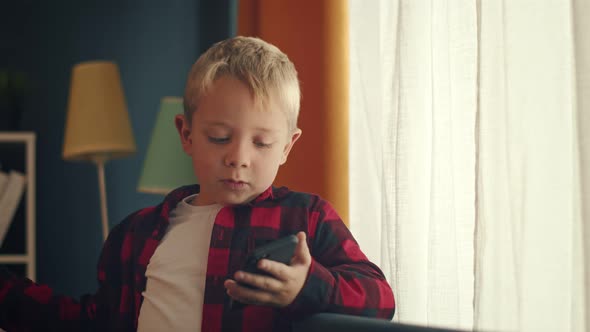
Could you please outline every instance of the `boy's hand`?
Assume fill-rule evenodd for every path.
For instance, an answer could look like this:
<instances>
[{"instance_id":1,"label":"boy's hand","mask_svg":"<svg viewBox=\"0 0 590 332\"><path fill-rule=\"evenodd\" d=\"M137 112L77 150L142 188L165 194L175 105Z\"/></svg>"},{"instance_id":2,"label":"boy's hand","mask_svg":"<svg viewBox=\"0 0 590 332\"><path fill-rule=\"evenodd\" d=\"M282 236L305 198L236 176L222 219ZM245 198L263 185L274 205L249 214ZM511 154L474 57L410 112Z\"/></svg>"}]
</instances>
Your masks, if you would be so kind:
<instances>
[{"instance_id":1,"label":"boy's hand","mask_svg":"<svg viewBox=\"0 0 590 332\"><path fill-rule=\"evenodd\" d=\"M311 263L311 257L304 232L297 233L298 243L290 266L277 262L265 259L259 261L257 267L262 270L272 275L274 277L248 273L241 271L237 271L234 276L235 280L227 279L224 284L227 290L227 294L233 299L243 303L259 305L266 305L278 307L284 307L291 304L304 285ZM256 287L253 289L241 286L238 282Z\"/></svg>"}]
</instances>

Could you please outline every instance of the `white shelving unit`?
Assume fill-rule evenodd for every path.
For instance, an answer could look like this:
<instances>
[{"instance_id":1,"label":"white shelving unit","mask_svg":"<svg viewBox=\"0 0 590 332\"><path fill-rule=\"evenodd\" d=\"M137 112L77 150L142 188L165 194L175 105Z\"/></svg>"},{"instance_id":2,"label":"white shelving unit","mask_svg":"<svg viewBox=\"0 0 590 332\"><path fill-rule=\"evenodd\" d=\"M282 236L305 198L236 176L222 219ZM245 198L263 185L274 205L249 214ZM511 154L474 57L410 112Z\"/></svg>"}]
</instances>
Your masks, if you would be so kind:
<instances>
[{"instance_id":1,"label":"white shelving unit","mask_svg":"<svg viewBox=\"0 0 590 332\"><path fill-rule=\"evenodd\" d=\"M21 202L24 206L24 214L16 215L11 225L16 227L23 231L12 232L18 238L9 238L11 234L10 228L0 248L0 265L19 265L24 266L24 272L26 277L32 280L36 279L36 245L35 199L36 171L35 167L36 145L36 135L32 132L0 132L0 163L4 172L10 171L6 168L13 168L23 172L26 177L25 189ZM6 249L4 244L10 241L13 245L13 248ZM14 247L19 248L18 252L14 252ZM13 225L16 223L22 223L19 225Z\"/></svg>"}]
</instances>

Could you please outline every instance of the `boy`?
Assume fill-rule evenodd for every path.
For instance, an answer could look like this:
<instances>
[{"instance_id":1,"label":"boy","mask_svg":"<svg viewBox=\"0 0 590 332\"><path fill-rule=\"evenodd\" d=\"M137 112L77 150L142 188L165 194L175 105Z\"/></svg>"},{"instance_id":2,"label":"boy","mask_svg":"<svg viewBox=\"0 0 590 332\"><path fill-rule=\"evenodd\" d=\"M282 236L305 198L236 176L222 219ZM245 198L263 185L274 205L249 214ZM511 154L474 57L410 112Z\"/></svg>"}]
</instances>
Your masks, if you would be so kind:
<instances>
[{"instance_id":1,"label":"boy","mask_svg":"<svg viewBox=\"0 0 590 332\"><path fill-rule=\"evenodd\" d=\"M392 291L378 267L368 261L330 204L317 196L272 186L279 167L286 162L289 152L303 132L297 128L300 94L297 73L287 56L273 46L257 38L236 37L216 44L199 58L189 73L184 97L185 112L174 119L184 151L192 158L194 171L201 184L178 188L169 194L160 205L136 211L114 228L104 245L98 265L99 291L94 295L83 296L79 304L65 297L56 296L46 287L6 276L0 277L0 327L13 331L36 329L118 331L282 331L290 330L290 321L318 312L333 312L389 318L393 317L394 303ZM299 241L290 265L262 259L257 266L270 275L249 274L241 271L247 254L257 246L290 234L297 234Z\"/></svg>"}]
</instances>

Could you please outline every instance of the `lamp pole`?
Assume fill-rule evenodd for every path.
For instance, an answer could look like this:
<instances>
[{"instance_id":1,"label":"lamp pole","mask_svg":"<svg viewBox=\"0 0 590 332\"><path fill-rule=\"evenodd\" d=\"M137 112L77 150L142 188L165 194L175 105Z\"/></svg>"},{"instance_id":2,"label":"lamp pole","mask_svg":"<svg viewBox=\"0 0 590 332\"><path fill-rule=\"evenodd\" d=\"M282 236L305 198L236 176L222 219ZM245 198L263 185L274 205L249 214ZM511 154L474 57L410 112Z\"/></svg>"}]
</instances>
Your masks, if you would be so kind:
<instances>
[{"instance_id":1,"label":"lamp pole","mask_svg":"<svg viewBox=\"0 0 590 332\"><path fill-rule=\"evenodd\" d=\"M105 241L108 235L109 229L107 208L106 191L105 178L104 165L106 161L106 158L99 158L101 157L95 159L95 163L97 167L98 173L98 179L99 185L100 197L101 217L102 221L103 241Z\"/></svg>"}]
</instances>

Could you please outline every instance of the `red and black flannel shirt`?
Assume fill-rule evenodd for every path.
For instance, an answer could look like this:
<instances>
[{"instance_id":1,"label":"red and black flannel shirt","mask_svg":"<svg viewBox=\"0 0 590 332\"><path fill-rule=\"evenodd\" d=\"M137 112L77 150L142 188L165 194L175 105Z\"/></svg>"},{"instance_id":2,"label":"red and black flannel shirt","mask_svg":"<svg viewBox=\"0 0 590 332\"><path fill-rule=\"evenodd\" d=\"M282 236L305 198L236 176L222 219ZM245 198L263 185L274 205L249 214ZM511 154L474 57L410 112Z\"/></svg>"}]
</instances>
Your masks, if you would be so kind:
<instances>
[{"instance_id":1,"label":"red and black flannel shirt","mask_svg":"<svg viewBox=\"0 0 590 332\"><path fill-rule=\"evenodd\" d=\"M379 268L369 261L361 251L348 229L328 202L315 195L293 192L284 187L280 188L271 187L249 204L223 207L216 217L211 237L206 278L206 288L204 296L202 331L289 331L291 321L317 312L331 312L385 318L392 318L394 311L394 300L392 291ZM46 330L73 331L136 331L143 293L146 287L146 268L169 223L169 214L181 199L198 192L198 185L179 188L170 193L160 205L140 210L132 214L112 229L103 247L98 266L99 289L96 294L83 296L79 301L53 294L49 287L4 274L0 276L0 327L10 332ZM223 282L243 266L246 255L257 246L299 231L307 232L308 245L313 258L308 277L301 291L292 304L285 308L249 305L239 310L228 310L228 300Z\"/></svg>"}]
</instances>

